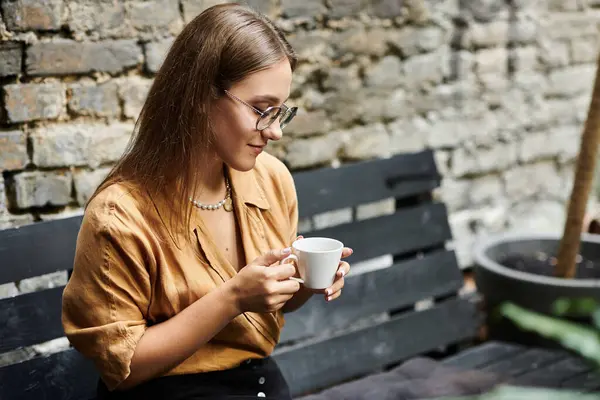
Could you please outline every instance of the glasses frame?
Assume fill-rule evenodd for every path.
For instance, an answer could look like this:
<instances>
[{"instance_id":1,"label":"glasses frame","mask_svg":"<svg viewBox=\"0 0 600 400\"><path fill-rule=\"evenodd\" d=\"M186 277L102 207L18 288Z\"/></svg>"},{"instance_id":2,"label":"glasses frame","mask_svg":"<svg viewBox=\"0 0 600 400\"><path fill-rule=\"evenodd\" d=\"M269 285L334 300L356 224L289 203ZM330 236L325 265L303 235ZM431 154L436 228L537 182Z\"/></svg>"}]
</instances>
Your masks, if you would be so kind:
<instances>
[{"instance_id":1,"label":"glasses frame","mask_svg":"<svg viewBox=\"0 0 600 400\"><path fill-rule=\"evenodd\" d=\"M271 106L263 111L261 111L233 94L227 90L224 89L224 92L231 98L243 104L253 110L259 117L256 122L255 128L259 131L262 131L268 128L277 120L283 115L290 113L291 116L285 124L280 120L280 129L284 129L295 116L298 109L297 107L289 107L283 103L281 106ZM265 127L261 129L258 127L261 120L273 110L277 110L276 117Z\"/></svg>"}]
</instances>

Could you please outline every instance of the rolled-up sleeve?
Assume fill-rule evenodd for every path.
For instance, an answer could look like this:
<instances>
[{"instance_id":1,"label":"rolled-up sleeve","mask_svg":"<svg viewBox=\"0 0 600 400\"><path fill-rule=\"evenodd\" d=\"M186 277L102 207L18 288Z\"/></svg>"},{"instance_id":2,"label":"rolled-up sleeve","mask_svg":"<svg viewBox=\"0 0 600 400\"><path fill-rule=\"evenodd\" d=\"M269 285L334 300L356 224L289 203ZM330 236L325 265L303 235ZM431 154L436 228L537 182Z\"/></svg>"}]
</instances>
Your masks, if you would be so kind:
<instances>
[{"instance_id":1,"label":"rolled-up sleeve","mask_svg":"<svg viewBox=\"0 0 600 400\"><path fill-rule=\"evenodd\" d=\"M130 206L101 199L88 205L78 237L73 273L64 291L63 298L62 321L66 335L73 346L86 357L92 359L109 390L113 390L129 376L131 360L138 342L146 331L146 318L151 296L150 274L152 259L151 240L140 214Z\"/></svg>"}]
</instances>

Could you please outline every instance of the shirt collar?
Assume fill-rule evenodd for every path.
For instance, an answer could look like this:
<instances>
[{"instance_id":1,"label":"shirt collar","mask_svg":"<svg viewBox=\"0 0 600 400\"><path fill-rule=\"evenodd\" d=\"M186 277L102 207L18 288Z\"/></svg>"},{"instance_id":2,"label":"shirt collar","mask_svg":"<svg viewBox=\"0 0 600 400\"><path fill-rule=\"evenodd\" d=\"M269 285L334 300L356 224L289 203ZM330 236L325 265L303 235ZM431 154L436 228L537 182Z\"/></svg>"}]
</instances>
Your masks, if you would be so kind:
<instances>
[{"instance_id":1,"label":"shirt collar","mask_svg":"<svg viewBox=\"0 0 600 400\"><path fill-rule=\"evenodd\" d=\"M244 203L253 205L261 209L266 210L271 208L264 191L262 178L258 176L255 168L249 171L245 172L238 171L226 165L226 168L234 194L240 198Z\"/></svg>"}]
</instances>

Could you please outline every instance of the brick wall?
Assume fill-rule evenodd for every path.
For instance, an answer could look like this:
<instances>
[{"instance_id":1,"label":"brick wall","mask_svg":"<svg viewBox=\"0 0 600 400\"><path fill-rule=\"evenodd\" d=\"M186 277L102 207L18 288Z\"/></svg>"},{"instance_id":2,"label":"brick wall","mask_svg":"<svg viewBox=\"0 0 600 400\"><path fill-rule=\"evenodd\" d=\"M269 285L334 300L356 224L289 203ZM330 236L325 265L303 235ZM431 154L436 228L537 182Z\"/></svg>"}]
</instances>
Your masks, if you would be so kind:
<instances>
[{"instance_id":1,"label":"brick wall","mask_svg":"<svg viewBox=\"0 0 600 400\"><path fill-rule=\"evenodd\" d=\"M254 6L273 17L286 32L301 58L290 103L303 109L282 140L269 149L295 170L429 148L434 149L445 180L439 194L448 205L462 263L469 264L468 251L472 239L483 233L514 228L550 230L561 227L577 144L589 100L597 48L600 2L595 0L531 0L493 1L425 0L423 8L417 0L248 0ZM2 0L0 11L0 170L0 228L79 213L82 205L123 150L150 84L166 50L184 24L216 0L18 0ZM352 216L342 210L314 221L303 221L303 226L320 225Z\"/></svg>"}]
</instances>

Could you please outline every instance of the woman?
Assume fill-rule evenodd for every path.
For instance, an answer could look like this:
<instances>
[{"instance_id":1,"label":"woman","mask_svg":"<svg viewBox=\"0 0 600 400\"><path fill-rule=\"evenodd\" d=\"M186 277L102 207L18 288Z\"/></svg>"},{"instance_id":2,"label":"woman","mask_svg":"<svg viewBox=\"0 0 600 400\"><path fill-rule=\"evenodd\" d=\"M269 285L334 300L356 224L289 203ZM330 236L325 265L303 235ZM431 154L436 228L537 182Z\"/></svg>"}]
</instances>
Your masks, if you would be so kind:
<instances>
[{"instance_id":1,"label":"woman","mask_svg":"<svg viewBox=\"0 0 600 400\"><path fill-rule=\"evenodd\" d=\"M270 355L279 339L284 311L292 311L306 302L312 293L291 278L296 272L292 265L278 263L290 253L289 245L296 237L298 212L296 194L290 173L280 161L262 152L268 141L281 139L281 129L292 119L296 111L283 104L289 95L296 56L278 29L264 17L242 6L230 4L211 7L191 22L176 39L154 81L138 121L137 131L127 152L88 202L78 240L73 273L63 295L63 323L67 337L76 349L93 360L102 377L98 389L99 399L168 399L264 397L281 399L290 398L288 387ZM324 294L327 301L339 297L350 265L341 261L336 281ZM352 252L345 248L344 258Z\"/></svg>"}]
</instances>

